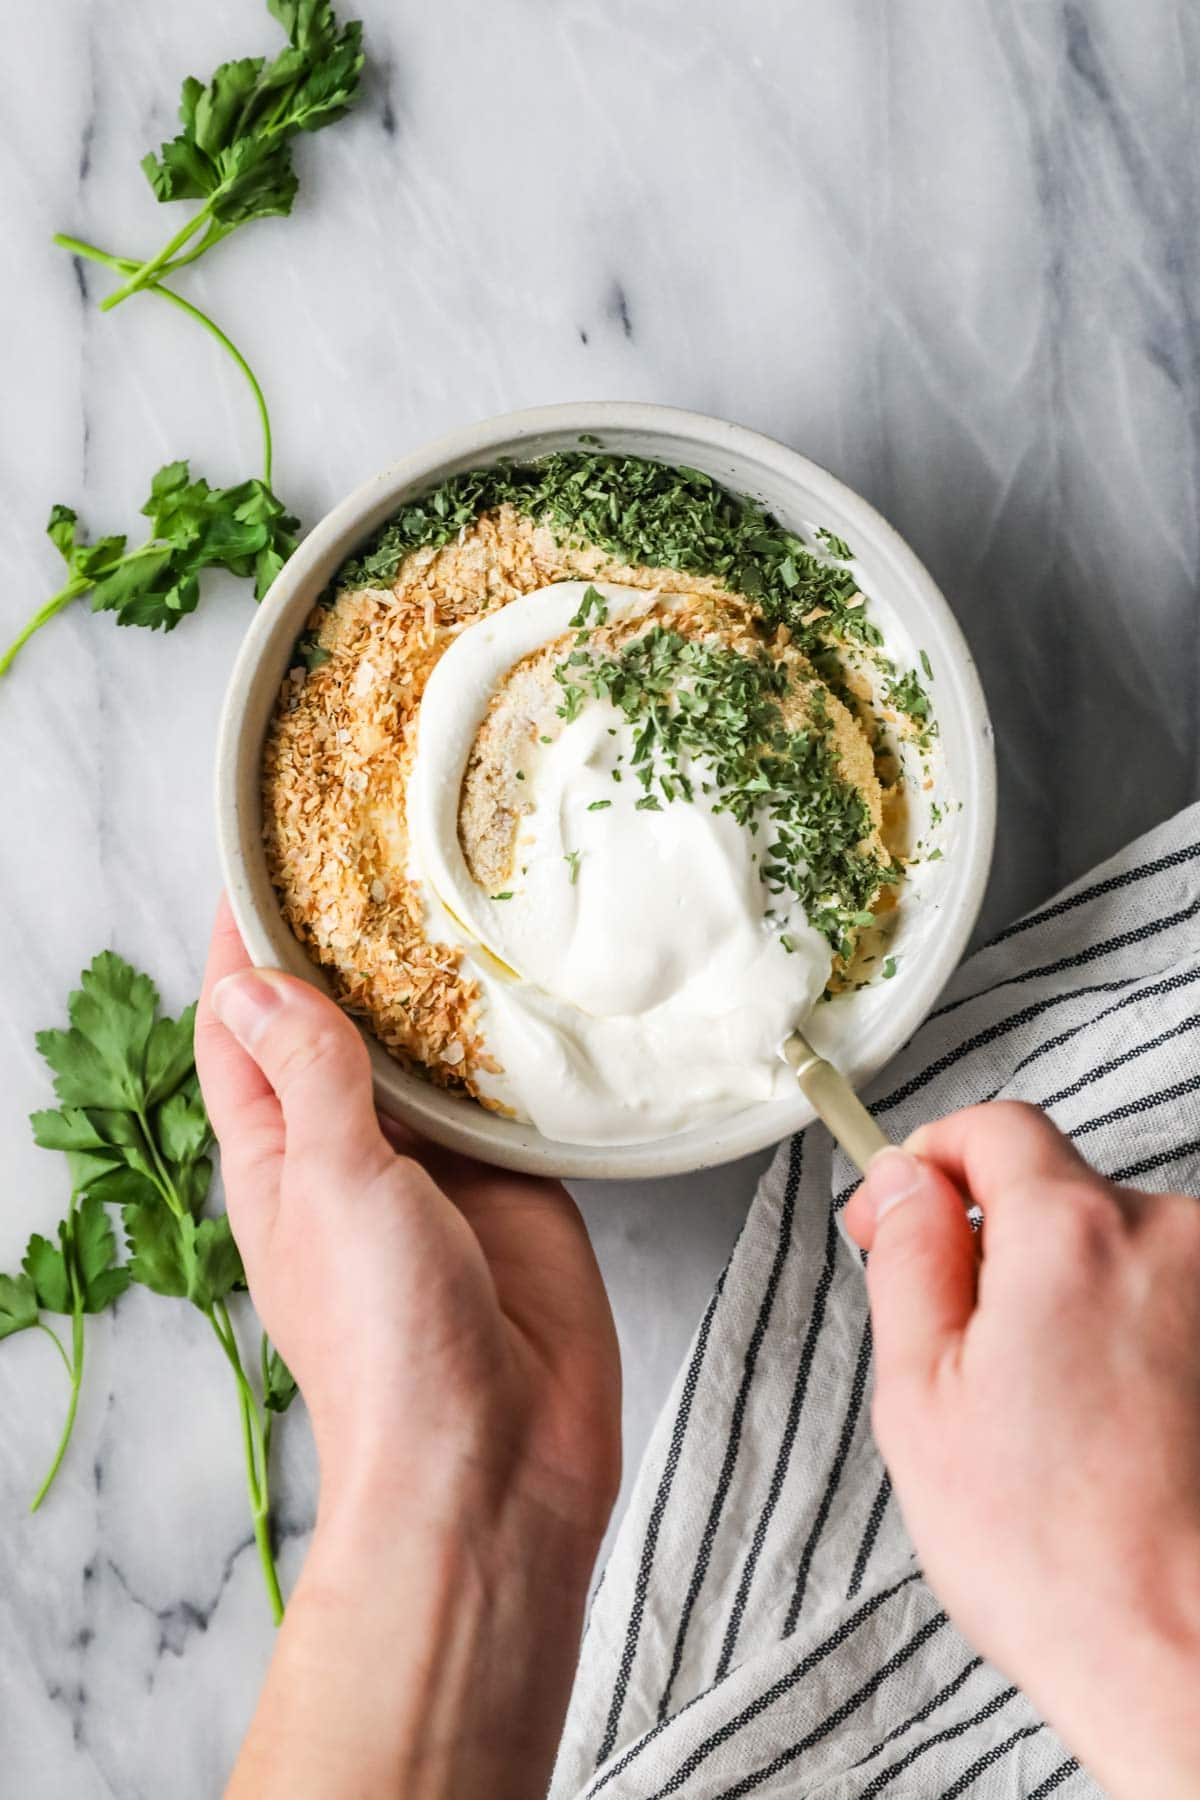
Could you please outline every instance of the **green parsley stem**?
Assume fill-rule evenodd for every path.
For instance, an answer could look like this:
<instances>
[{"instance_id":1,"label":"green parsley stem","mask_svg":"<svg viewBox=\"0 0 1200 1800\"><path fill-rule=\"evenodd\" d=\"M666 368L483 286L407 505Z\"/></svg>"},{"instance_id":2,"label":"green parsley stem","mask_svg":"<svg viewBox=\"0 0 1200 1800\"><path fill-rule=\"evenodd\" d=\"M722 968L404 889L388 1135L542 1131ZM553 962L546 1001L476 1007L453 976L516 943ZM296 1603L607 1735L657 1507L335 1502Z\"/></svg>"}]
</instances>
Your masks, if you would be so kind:
<instances>
[{"instance_id":1,"label":"green parsley stem","mask_svg":"<svg viewBox=\"0 0 1200 1800\"><path fill-rule=\"evenodd\" d=\"M210 220L205 233L187 250L173 257L160 271L155 284L160 286L162 277L171 275L201 258L205 252L225 234L217 225L215 221Z\"/></svg>"},{"instance_id":2,"label":"green parsley stem","mask_svg":"<svg viewBox=\"0 0 1200 1800\"><path fill-rule=\"evenodd\" d=\"M62 1343L56 1332L40 1318L36 1322L36 1328L42 1331L54 1344L62 1360L69 1378L73 1376L72 1364Z\"/></svg>"},{"instance_id":3,"label":"green parsley stem","mask_svg":"<svg viewBox=\"0 0 1200 1800\"><path fill-rule=\"evenodd\" d=\"M73 1338L76 1342L77 1366L71 1371L71 1387L69 1405L60 1440L52 1463L30 1506L31 1512L36 1512L43 1502L58 1472L72 1434L77 1408L82 1374L83 1352L82 1317L74 1323Z\"/></svg>"},{"instance_id":4,"label":"green parsley stem","mask_svg":"<svg viewBox=\"0 0 1200 1800\"><path fill-rule=\"evenodd\" d=\"M166 1204L177 1219L182 1218L185 1210L183 1203L159 1152L158 1146L143 1108L135 1106L132 1110L140 1128L146 1145L157 1170L157 1177L150 1176Z\"/></svg>"},{"instance_id":5,"label":"green parsley stem","mask_svg":"<svg viewBox=\"0 0 1200 1800\"><path fill-rule=\"evenodd\" d=\"M269 1463L274 1417L273 1411L265 1405L265 1399L270 1387L269 1360L269 1338L264 1330L261 1334L260 1349L260 1364L262 1387L264 1399L264 1424L262 1437L263 1447L263 1465L265 1473L265 1480L269 1483Z\"/></svg>"},{"instance_id":6,"label":"green parsley stem","mask_svg":"<svg viewBox=\"0 0 1200 1800\"><path fill-rule=\"evenodd\" d=\"M73 1193L70 1201L64 1247L72 1304L72 1355L69 1370L71 1384L69 1404L58 1446L50 1467L31 1503L30 1512L37 1512L47 1495L61 1465L72 1434L76 1415L84 1363L83 1300L76 1267L75 1226L77 1194ZM46 1328L57 1344L62 1353L62 1346L54 1333Z\"/></svg>"},{"instance_id":7,"label":"green parsley stem","mask_svg":"<svg viewBox=\"0 0 1200 1800\"><path fill-rule=\"evenodd\" d=\"M255 1536L274 1623L278 1625L282 1621L284 1609L270 1538L269 1481L267 1462L269 1439L262 1426L258 1403L245 1374L229 1314L223 1301L217 1301L208 1316L215 1334L230 1365L238 1391L247 1480Z\"/></svg>"},{"instance_id":8,"label":"green parsley stem","mask_svg":"<svg viewBox=\"0 0 1200 1800\"><path fill-rule=\"evenodd\" d=\"M24 644L45 624L62 610L73 600L85 592L93 584L88 580L74 576L69 582L46 602L32 617L0 658L0 677L7 673Z\"/></svg>"},{"instance_id":9,"label":"green parsley stem","mask_svg":"<svg viewBox=\"0 0 1200 1800\"><path fill-rule=\"evenodd\" d=\"M190 316L216 340L241 371L251 389L261 424L264 485L271 486L273 449L269 413L261 387L248 361L229 337L211 318L192 303L156 280L148 284L150 290ZM54 243L72 253L101 264L121 274L135 273L139 266L130 259L117 257L68 234L59 233L53 238ZM172 267L180 267L191 257L180 258ZM201 254L198 248L193 254Z\"/></svg>"},{"instance_id":10,"label":"green parsley stem","mask_svg":"<svg viewBox=\"0 0 1200 1800\"><path fill-rule=\"evenodd\" d=\"M152 283L177 252L182 249L210 219L212 201L211 197L156 255L140 265L125 283L100 302L100 311L109 311L135 292Z\"/></svg>"}]
</instances>

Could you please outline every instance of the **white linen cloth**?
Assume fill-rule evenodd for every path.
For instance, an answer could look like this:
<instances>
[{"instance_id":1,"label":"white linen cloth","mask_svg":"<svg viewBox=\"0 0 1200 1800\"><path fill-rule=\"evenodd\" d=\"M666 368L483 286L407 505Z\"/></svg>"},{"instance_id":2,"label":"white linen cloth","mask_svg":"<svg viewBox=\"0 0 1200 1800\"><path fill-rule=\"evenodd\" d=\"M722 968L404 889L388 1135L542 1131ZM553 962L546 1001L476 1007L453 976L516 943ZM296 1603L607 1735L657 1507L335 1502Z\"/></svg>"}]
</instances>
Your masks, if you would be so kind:
<instances>
[{"instance_id":1,"label":"white linen cloth","mask_svg":"<svg viewBox=\"0 0 1200 1800\"><path fill-rule=\"evenodd\" d=\"M551 1790L552 1799L816 1795L825 1800L1071 1797L1100 1792L1013 1685L960 1638L921 1577L870 1431L871 1339L860 1257L838 1223L856 1178L822 1127L815 1126L780 1147L697 1331L649 1447L591 1614ZM1105 1174L1139 1186L1200 1192L1200 923L1200 805L1178 816L994 939L961 967L935 1012L865 1098L896 1141L926 1119L989 1097L1037 1101Z\"/></svg>"}]
</instances>

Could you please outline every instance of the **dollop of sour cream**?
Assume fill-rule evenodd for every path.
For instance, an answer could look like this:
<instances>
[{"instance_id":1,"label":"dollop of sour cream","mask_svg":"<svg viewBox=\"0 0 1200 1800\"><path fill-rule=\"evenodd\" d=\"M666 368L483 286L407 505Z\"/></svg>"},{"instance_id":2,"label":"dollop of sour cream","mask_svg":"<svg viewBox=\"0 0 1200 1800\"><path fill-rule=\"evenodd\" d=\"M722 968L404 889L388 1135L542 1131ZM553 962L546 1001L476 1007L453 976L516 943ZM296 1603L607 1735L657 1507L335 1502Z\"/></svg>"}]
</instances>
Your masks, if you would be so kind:
<instances>
[{"instance_id":1,"label":"dollop of sour cream","mask_svg":"<svg viewBox=\"0 0 1200 1800\"><path fill-rule=\"evenodd\" d=\"M632 1143L671 1134L792 1091L792 1076L779 1057L782 1040L807 1016L828 979L831 949L791 895L772 896L760 879L756 855L771 839L741 827L702 790L705 767L688 768L696 797L638 810L643 790L632 767L633 729L609 702L589 698L573 720L532 734L525 777L533 810L520 821L508 899L490 896L470 874L459 838L460 793L474 741L494 695L516 663L568 633L589 585L603 595L610 622L644 616L671 596L608 583L562 582L514 600L463 630L435 665L419 709L417 754L407 793L411 877L422 889L429 937L458 944L482 996L481 1033L504 1073L481 1078L481 1090L552 1139L577 1144Z\"/></svg>"}]
</instances>

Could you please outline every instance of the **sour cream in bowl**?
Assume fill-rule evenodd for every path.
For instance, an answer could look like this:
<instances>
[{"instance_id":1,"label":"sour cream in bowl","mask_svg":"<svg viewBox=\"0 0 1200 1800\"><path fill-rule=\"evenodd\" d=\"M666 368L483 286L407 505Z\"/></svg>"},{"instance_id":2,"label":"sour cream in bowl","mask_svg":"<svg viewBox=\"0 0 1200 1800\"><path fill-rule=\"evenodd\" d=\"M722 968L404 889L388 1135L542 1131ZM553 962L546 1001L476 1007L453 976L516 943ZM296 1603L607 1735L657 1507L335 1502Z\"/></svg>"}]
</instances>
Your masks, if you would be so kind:
<instances>
[{"instance_id":1,"label":"sour cream in bowl","mask_svg":"<svg viewBox=\"0 0 1200 1800\"><path fill-rule=\"evenodd\" d=\"M990 729L972 663L945 603L915 557L868 505L806 459L744 429L656 407L602 405L547 409L471 429L387 471L323 520L284 570L250 630L227 694L218 759L218 815L227 886L250 955L323 984L364 1026L381 1104L437 1140L503 1165L558 1174L624 1177L673 1173L747 1155L812 1117L778 1051L796 1024L856 1081L864 1081L915 1029L957 961L976 917L990 856L995 798Z\"/></svg>"}]
</instances>

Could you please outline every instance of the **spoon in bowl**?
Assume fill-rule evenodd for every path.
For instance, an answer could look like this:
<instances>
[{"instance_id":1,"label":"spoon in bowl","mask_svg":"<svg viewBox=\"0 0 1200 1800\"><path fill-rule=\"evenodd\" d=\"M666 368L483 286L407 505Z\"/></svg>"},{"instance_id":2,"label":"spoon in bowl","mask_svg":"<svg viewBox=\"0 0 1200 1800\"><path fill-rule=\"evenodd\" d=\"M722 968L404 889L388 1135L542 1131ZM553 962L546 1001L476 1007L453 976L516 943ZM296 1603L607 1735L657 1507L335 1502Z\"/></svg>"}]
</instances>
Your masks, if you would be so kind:
<instances>
[{"instance_id":1,"label":"spoon in bowl","mask_svg":"<svg viewBox=\"0 0 1200 1800\"><path fill-rule=\"evenodd\" d=\"M781 1053L795 1074L799 1086L837 1142L864 1176L871 1159L890 1142L856 1094L847 1079L830 1063L820 1056L799 1030L794 1030L783 1043Z\"/></svg>"}]
</instances>

